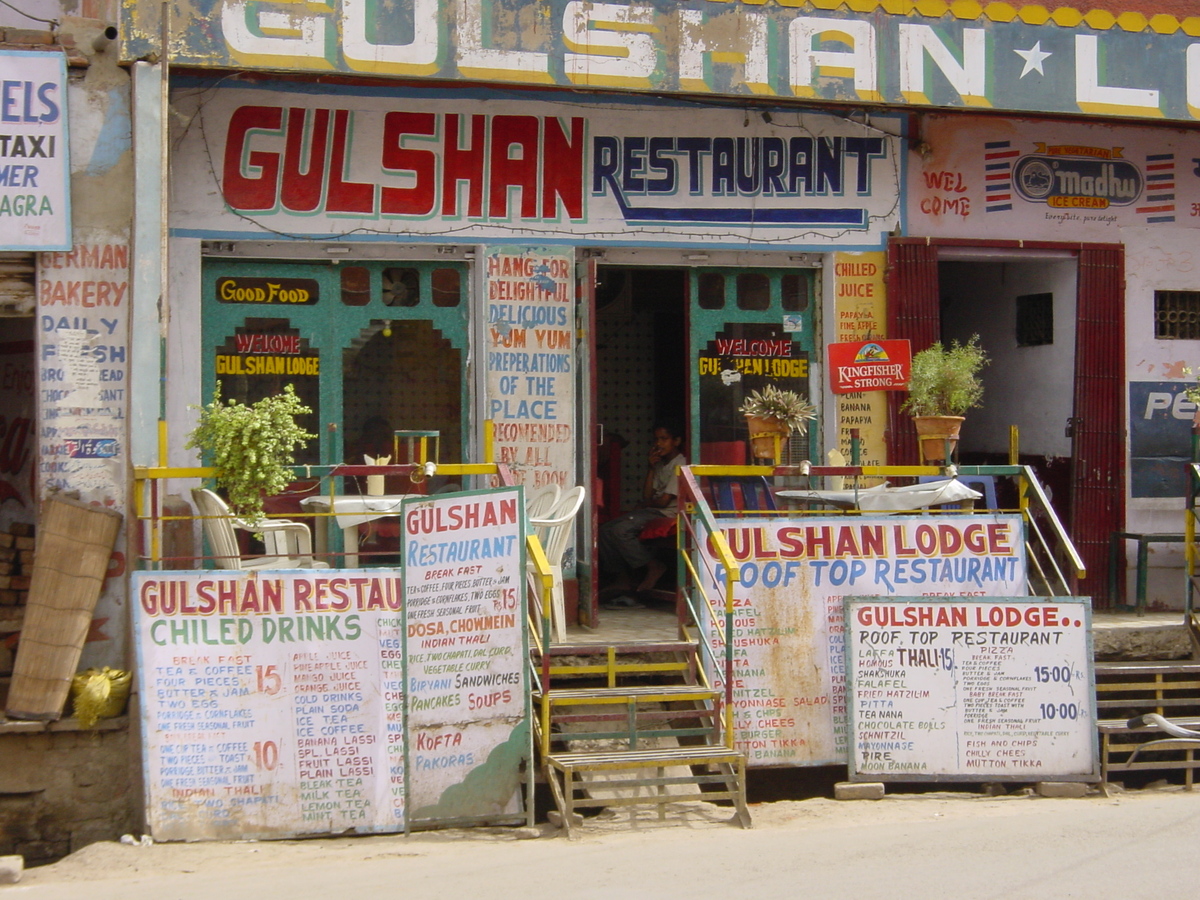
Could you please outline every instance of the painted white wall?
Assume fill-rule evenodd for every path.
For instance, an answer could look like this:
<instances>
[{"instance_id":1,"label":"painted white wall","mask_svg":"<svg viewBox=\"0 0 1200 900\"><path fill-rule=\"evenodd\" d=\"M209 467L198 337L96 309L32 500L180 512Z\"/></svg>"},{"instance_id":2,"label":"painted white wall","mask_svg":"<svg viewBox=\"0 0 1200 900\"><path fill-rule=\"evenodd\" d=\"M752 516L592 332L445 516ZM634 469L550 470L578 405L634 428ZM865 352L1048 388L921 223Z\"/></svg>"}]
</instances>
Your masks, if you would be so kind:
<instances>
[{"instance_id":1,"label":"painted white wall","mask_svg":"<svg viewBox=\"0 0 1200 900\"><path fill-rule=\"evenodd\" d=\"M992 361L982 374L985 387L983 407L968 413L961 442L963 451L1006 453L1009 445L1009 425L1019 426L1021 452L1049 456L1069 456L1072 442L1065 435L1066 419L1071 415L1075 338L1076 264L1075 260L1041 260L1024 262L945 262L938 265L944 336L966 342L976 332ZM1016 296L1048 292L1053 294L1054 343L1032 347L1016 346Z\"/></svg>"}]
</instances>

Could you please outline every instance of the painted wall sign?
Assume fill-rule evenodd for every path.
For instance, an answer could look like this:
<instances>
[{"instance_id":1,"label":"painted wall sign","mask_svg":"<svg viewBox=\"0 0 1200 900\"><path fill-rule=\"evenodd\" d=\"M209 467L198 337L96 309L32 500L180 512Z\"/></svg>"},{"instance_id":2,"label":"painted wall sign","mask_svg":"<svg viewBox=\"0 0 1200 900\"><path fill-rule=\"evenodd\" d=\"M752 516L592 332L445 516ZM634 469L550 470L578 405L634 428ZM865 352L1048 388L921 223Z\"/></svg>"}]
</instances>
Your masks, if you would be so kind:
<instances>
[{"instance_id":1,"label":"painted wall sign","mask_svg":"<svg viewBox=\"0 0 1200 900\"><path fill-rule=\"evenodd\" d=\"M921 164L909 170L909 226L911 234L956 237L1107 241L1121 240L1120 228L1200 227L1200 138L1190 132L1062 123L1037 123L1023 120L997 121L930 116L923 121L922 136L927 151Z\"/></svg>"},{"instance_id":2,"label":"painted wall sign","mask_svg":"<svg viewBox=\"0 0 1200 900\"><path fill-rule=\"evenodd\" d=\"M629 107L585 100L545 102L486 94L487 103L430 95L340 91L337 95L220 88L176 91L174 103L204 124L179 133L179 170L207 175L177 180L174 226L177 232L198 235L292 234L323 238L351 234L359 241L402 235L411 240L503 238L670 243L703 241L741 247L751 244L877 245L898 222L899 139L879 129L901 130L900 120L880 118L870 126L834 116L782 111L772 119L708 107ZM521 302L516 294L493 298Z\"/></svg>"},{"instance_id":3,"label":"painted wall sign","mask_svg":"<svg viewBox=\"0 0 1200 900\"><path fill-rule=\"evenodd\" d=\"M752 766L844 764L849 750L846 705L843 598L867 593L888 596L1012 596L1025 585L1025 557L1019 516L951 516L941 517L860 518L848 525L826 518L774 520L754 519L717 519L739 566L739 581L735 588L734 649L736 682L734 688L735 741ZM723 660L720 631L724 626L723 613L701 624L714 655ZM706 579L723 579L723 569L707 549L698 568ZM724 685L721 664L708 672L715 685ZM715 580L704 585L708 596L717 596Z\"/></svg>"},{"instance_id":4,"label":"painted wall sign","mask_svg":"<svg viewBox=\"0 0 1200 900\"><path fill-rule=\"evenodd\" d=\"M1192 52L1194 29L1181 29L1174 17L1129 15L1083 15L1064 9L1034 25L1013 14L1012 7L975 6L936 17L890 14L883 4L855 11L802 5L716 4L700 0L593 3L582 0L514 0L495 13L484 0L406 0L385 20L376 19L370 5L346 0L304 10L253 0L200 0L175 7L172 62L207 67L364 74L648 91L791 97L856 102L1192 119L1200 116L1200 100L1195 95L1200 55ZM159 8L127 2L129 33L121 42L125 60L132 61L159 50Z\"/></svg>"},{"instance_id":5,"label":"painted wall sign","mask_svg":"<svg viewBox=\"0 0 1200 900\"><path fill-rule=\"evenodd\" d=\"M506 818L521 815L520 774L531 755L525 668L522 503L520 489L450 495L405 504L404 579L399 570L142 572L133 574L134 622L140 672L147 813L156 839L183 840L401 831L407 822Z\"/></svg>"},{"instance_id":6,"label":"painted wall sign","mask_svg":"<svg viewBox=\"0 0 1200 900\"><path fill-rule=\"evenodd\" d=\"M37 259L36 384L40 416L35 459L38 495L57 490L78 491L82 500L123 512L126 498L128 394L126 382L128 353L129 249L124 236L98 234L95 242L77 244L67 252L41 252ZM84 648L81 666L109 665L125 657L128 639L125 573L125 529L118 537L94 617L91 636Z\"/></svg>"},{"instance_id":7,"label":"painted wall sign","mask_svg":"<svg viewBox=\"0 0 1200 900\"><path fill-rule=\"evenodd\" d=\"M1140 382L1129 382L1130 460L1131 496L1135 498L1160 497L1184 497L1187 492L1187 465L1191 460L1191 443L1192 423L1198 407L1186 397L1185 390L1191 382Z\"/></svg>"},{"instance_id":8,"label":"painted wall sign","mask_svg":"<svg viewBox=\"0 0 1200 900\"><path fill-rule=\"evenodd\" d=\"M868 391L906 390L911 371L911 348L908 340L870 340L857 342L835 343L826 345L831 377L831 389L835 394Z\"/></svg>"},{"instance_id":9,"label":"painted wall sign","mask_svg":"<svg viewBox=\"0 0 1200 900\"><path fill-rule=\"evenodd\" d=\"M803 349L799 333L783 331L779 324L724 322L722 330L703 344L697 355L697 377L699 386L701 415L699 437L701 443L715 445L747 441L746 418L738 410L748 394L769 384L809 396L809 353ZM742 464L744 459L726 460Z\"/></svg>"},{"instance_id":10,"label":"painted wall sign","mask_svg":"<svg viewBox=\"0 0 1200 900\"><path fill-rule=\"evenodd\" d=\"M246 278L222 277L216 281L216 297L219 302L226 303L295 304L309 305L317 303L319 299L319 283L312 279L279 278L275 279L261 278Z\"/></svg>"},{"instance_id":11,"label":"painted wall sign","mask_svg":"<svg viewBox=\"0 0 1200 900\"><path fill-rule=\"evenodd\" d=\"M850 774L854 780L938 780L995 781L1098 780L1094 678L1090 632L1090 600L1086 598L903 601L882 597L849 597L845 600L847 692L851 726Z\"/></svg>"},{"instance_id":12,"label":"painted wall sign","mask_svg":"<svg viewBox=\"0 0 1200 900\"><path fill-rule=\"evenodd\" d=\"M0 50L0 250L66 250L71 248L70 167L67 125L66 62L63 52L47 52Z\"/></svg>"},{"instance_id":13,"label":"painted wall sign","mask_svg":"<svg viewBox=\"0 0 1200 900\"><path fill-rule=\"evenodd\" d=\"M489 248L485 261L487 308L486 418L492 420L496 461L508 464L518 481L532 491L552 484L566 486L575 483L575 372L574 258L543 248Z\"/></svg>"}]
</instances>

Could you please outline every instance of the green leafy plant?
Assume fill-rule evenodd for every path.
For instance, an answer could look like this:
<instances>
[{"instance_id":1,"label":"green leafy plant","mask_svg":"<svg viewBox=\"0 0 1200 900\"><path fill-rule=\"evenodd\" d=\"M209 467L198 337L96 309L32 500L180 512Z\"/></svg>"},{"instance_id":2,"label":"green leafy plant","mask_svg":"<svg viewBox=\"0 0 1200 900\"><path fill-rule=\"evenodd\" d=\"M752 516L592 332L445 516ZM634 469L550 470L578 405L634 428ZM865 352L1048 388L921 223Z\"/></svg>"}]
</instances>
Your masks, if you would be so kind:
<instances>
[{"instance_id":1,"label":"green leafy plant","mask_svg":"<svg viewBox=\"0 0 1200 900\"><path fill-rule=\"evenodd\" d=\"M739 408L743 415L766 419L774 419L787 425L790 431L805 435L807 428L807 422L816 418L816 407L809 403L803 395L768 384L760 390L751 391Z\"/></svg>"},{"instance_id":2,"label":"green leafy plant","mask_svg":"<svg viewBox=\"0 0 1200 900\"><path fill-rule=\"evenodd\" d=\"M984 388L978 374L990 361L979 343L979 337L976 333L965 345L953 340L947 349L940 341L913 356L912 371L908 386L909 396L900 409L915 416L962 416L967 410L980 406Z\"/></svg>"},{"instance_id":3,"label":"green leafy plant","mask_svg":"<svg viewBox=\"0 0 1200 900\"><path fill-rule=\"evenodd\" d=\"M200 410L197 427L189 434L186 447L200 449L210 464L219 470L216 479L217 486L225 491L232 513L254 523L263 518L263 498L281 492L294 478L291 468L296 447L304 447L317 436L306 431L296 423L296 416L311 413L295 393L293 386L288 383L283 392L248 405L233 399L221 402L221 382L217 382L212 402L203 407L191 407Z\"/></svg>"},{"instance_id":4,"label":"green leafy plant","mask_svg":"<svg viewBox=\"0 0 1200 900\"><path fill-rule=\"evenodd\" d=\"M1200 373L1196 373L1191 367L1184 367L1184 375L1191 376L1195 375L1195 382L1184 390L1187 399L1195 405L1200 406Z\"/></svg>"}]
</instances>

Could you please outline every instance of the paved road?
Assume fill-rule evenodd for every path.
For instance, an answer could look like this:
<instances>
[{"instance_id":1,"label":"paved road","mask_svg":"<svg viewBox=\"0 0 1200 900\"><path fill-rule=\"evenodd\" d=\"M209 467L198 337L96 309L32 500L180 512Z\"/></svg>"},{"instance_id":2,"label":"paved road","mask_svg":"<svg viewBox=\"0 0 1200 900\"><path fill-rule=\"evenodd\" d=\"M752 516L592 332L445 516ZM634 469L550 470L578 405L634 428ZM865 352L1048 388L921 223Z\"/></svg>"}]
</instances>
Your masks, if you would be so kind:
<instances>
[{"instance_id":1,"label":"paved road","mask_svg":"<svg viewBox=\"0 0 1200 900\"><path fill-rule=\"evenodd\" d=\"M506 900L510 898L617 900L654 897L805 898L1004 900L1031 898L1153 898L1194 896L1200 877L1200 795L1172 789L1064 801L1029 797L890 797L878 803L813 800L755 806L756 828L746 832L718 821L727 811L704 807L683 824L643 821L631 832L627 818L587 825L585 837L573 843L557 837L518 840L511 830L435 833L317 841L153 846L96 845L55 866L28 871L22 884L0 890L0 897L27 900L201 900L391 897Z\"/></svg>"}]
</instances>

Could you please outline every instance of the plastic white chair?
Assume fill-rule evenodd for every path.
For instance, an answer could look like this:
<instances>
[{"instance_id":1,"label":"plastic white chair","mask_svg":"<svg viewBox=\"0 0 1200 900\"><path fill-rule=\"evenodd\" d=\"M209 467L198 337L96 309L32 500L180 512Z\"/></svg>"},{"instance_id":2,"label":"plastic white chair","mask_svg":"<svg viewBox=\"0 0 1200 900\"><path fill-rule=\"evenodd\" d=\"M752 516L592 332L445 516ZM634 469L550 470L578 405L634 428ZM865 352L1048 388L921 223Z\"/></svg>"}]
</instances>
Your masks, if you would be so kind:
<instances>
[{"instance_id":1,"label":"plastic white chair","mask_svg":"<svg viewBox=\"0 0 1200 900\"><path fill-rule=\"evenodd\" d=\"M225 502L217 495L208 489L194 488L191 493L200 515L204 532L215 557L210 561L214 567L222 569L249 570L296 568L329 568L328 564L313 559L311 531L304 523L281 519L266 519L253 523L234 516ZM237 541L236 529L261 535L268 555L248 559L243 557Z\"/></svg>"},{"instance_id":2,"label":"plastic white chair","mask_svg":"<svg viewBox=\"0 0 1200 900\"><path fill-rule=\"evenodd\" d=\"M561 495L561 488L553 482L535 495L528 496L526 504L526 511L528 519L546 518L558 503Z\"/></svg>"},{"instance_id":3,"label":"plastic white chair","mask_svg":"<svg viewBox=\"0 0 1200 900\"><path fill-rule=\"evenodd\" d=\"M552 576L552 624L556 642L564 642L566 638L565 609L562 568L562 559L573 532L574 520L582 505L586 492L584 486L576 486L564 492L546 517L530 519L545 553Z\"/></svg>"}]
</instances>

